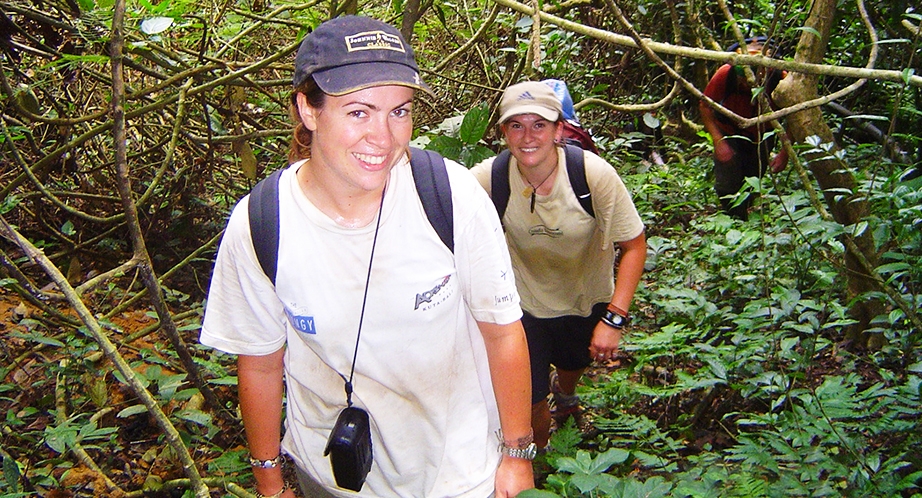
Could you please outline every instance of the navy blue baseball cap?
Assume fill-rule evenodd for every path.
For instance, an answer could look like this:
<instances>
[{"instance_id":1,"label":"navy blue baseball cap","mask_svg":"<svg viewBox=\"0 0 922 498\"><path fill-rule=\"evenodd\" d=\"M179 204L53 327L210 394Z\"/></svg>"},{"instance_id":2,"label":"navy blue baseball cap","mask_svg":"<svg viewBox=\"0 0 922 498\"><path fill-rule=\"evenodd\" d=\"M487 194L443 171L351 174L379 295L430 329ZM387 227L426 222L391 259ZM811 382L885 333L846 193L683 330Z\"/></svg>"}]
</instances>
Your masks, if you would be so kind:
<instances>
[{"instance_id":1,"label":"navy blue baseball cap","mask_svg":"<svg viewBox=\"0 0 922 498\"><path fill-rule=\"evenodd\" d=\"M296 88L312 77L323 92L330 95L339 96L376 86L391 85L406 86L432 93L431 89L421 80L412 49L395 27L372 18L361 16L343 16L322 23L304 38L296 55L293 85Z\"/></svg>"}]
</instances>

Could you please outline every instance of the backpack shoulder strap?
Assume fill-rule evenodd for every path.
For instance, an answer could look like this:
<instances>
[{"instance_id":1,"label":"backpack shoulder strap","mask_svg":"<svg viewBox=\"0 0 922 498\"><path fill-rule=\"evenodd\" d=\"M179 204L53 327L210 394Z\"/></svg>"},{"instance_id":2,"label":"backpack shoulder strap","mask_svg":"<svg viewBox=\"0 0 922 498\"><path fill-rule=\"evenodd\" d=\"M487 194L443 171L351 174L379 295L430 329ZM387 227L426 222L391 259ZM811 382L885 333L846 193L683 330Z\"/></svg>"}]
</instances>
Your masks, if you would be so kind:
<instances>
[{"instance_id":1,"label":"backpack shoulder strap","mask_svg":"<svg viewBox=\"0 0 922 498\"><path fill-rule=\"evenodd\" d=\"M276 280L279 237L279 179L283 170L276 170L269 176L258 182L249 195L248 212L250 229L252 242L259 262L264 272L274 285Z\"/></svg>"},{"instance_id":2,"label":"backpack shoulder strap","mask_svg":"<svg viewBox=\"0 0 922 498\"><path fill-rule=\"evenodd\" d=\"M418 193L429 221L438 234L443 243L453 252L454 248L453 239L453 210L450 185L446 166L443 158L435 152L415 148L411 148L411 168Z\"/></svg>"},{"instance_id":3,"label":"backpack shoulder strap","mask_svg":"<svg viewBox=\"0 0 922 498\"><path fill-rule=\"evenodd\" d=\"M592 202L591 195L586 176L583 149L579 147L567 144L565 148L567 170L572 189L576 195L579 202L583 208L590 216L595 217Z\"/></svg>"},{"instance_id":4,"label":"backpack shoulder strap","mask_svg":"<svg viewBox=\"0 0 922 498\"><path fill-rule=\"evenodd\" d=\"M508 149L504 149L500 154L495 157L492 165L491 176L491 198L501 221L507 206L510 194L509 173L509 166L511 153Z\"/></svg>"}]
</instances>

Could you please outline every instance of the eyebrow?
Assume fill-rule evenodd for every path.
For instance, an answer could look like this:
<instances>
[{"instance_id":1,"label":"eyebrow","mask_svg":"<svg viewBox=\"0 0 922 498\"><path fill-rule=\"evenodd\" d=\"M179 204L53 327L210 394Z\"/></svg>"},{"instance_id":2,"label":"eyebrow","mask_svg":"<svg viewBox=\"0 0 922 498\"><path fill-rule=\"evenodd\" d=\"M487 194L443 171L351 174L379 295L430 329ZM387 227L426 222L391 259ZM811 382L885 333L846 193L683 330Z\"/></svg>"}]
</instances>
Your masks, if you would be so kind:
<instances>
[{"instance_id":1,"label":"eyebrow","mask_svg":"<svg viewBox=\"0 0 922 498\"><path fill-rule=\"evenodd\" d=\"M516 123L522 125L523 125L527 124L518 119L514 118L510 118L503 124L507 124ZM551 121L539 116L539 118L538 119L531 122L532 124L545 123L551 123Z\"/></svg>"},{"instance_id":2,"label":"eyebrow","mask_svg":"<svg viewBox=\"0 0 922 498\"><path fill-rule=\"evenodd\" d=\"M371 103L360 100L350 101L344 104L344 106L355 105L361 105L373 110L377 111L381 109L380 107ZM410 99L392 108L392 110L407 106L408 105L412 105L413 99Z\"/></svg>"}]
</instances>

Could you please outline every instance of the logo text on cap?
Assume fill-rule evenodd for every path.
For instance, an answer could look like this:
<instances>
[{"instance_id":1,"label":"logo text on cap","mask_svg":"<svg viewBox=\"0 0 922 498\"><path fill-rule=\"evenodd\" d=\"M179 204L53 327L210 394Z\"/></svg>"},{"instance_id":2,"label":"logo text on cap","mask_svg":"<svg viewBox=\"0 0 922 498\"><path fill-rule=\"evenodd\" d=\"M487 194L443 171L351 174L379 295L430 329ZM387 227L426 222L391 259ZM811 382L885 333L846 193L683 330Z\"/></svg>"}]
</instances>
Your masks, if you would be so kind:
<instances>
[{"instance_id":1,"label":"logo text on cap","mask_svg":"<svg viewBox=\"0 0 922 498\"><path fill-rule=\"evenodd\" d=\"M406 53L405 49L402 42L398 36L381 31L369 31L346 36L345 40L348 52L363 50L375 50L380 49L391 50L403 53Z\"/></svg>"},{"instance_id":2,"label":"logo text on cap","mask_svg":"<svg viewBox=\"0 0 922 498\"><path fill-rule=\"evenodd\" d=\"M527 91L521 94L520 94L517 100L537 100L530 94L531 93Z\"/></svg>"}]
</instances>

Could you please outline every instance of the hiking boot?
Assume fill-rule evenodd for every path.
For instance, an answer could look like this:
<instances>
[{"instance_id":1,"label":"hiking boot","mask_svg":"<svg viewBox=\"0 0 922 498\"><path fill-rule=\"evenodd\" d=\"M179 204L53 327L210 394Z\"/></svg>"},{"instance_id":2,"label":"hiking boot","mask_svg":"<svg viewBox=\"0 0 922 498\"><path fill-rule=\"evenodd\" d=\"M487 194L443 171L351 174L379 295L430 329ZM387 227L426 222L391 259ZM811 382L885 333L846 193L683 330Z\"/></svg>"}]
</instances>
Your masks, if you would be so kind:
<instances>
[{"instance_id":1,"label":"hiking boot","mask_svg":"<svg viewBox=\"0 0 922 498\"><path fill-rule=\"evenodd\" d=\"M551 407L552 417L560 423L572 416L575 418L581 413L580 399L577 394L568 395L563 393L560 388L558 376L556 370L553 370L550 375L550 389L552 394Z\"/></svg>"}]
</instances>

